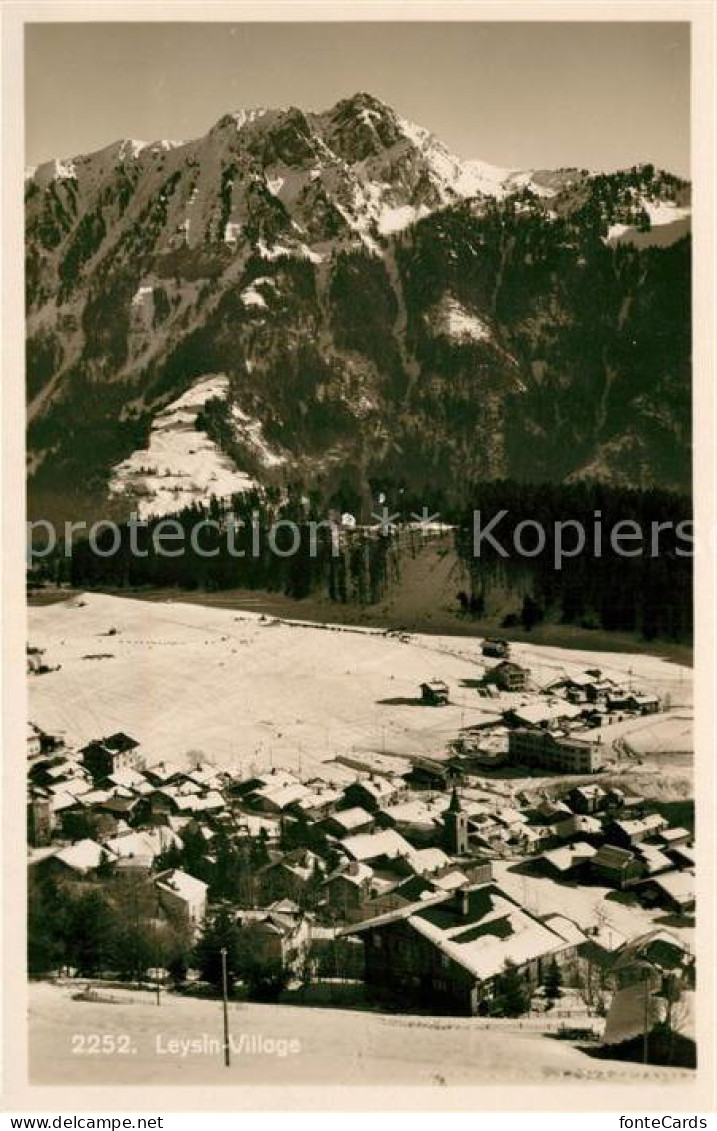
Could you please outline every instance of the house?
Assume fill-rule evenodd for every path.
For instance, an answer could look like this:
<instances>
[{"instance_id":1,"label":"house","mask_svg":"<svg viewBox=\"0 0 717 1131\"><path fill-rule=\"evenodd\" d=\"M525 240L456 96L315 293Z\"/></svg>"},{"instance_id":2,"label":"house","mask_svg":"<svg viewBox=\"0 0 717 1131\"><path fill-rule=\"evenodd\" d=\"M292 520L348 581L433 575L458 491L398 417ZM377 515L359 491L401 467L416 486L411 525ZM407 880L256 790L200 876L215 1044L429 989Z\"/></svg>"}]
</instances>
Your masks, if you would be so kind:
<instances>
[{"instance_id":1,"label":"house","mask_svg":"<svg viewBox=\"0 0 717 1131\"><path fill-rule=\"evenodd\" d=\"M683 846L689 845L693 839L693 834L688 830L682 827L677 826L665 828L658 834L658 840L662 847L666 849L674 849Z\"/></svg>"},{"instance_id":2,"label":"house","mask_svg":"<svg viewBox=\"0 0 717 1131\"><path fill-rule=\"evenodd\" d=\"M641 892L647 888L653 893L655 901L668 910L680 914L684 914L694 911L696 903L695 886L695 877L693 872L672 870L651 877L648 884L642 886Z\"/></svg>"},{"instance_id":3,"label":"house","mask_svg":"<svg viewBox=\"0 0 717 1131\"><path fill-rule=\"evenodd\" d=\"M607 795L605 790L598 784L578 785L570 791L567 796L569 804L573 812L580 814L595 814L603 808Z\"/></svg>"},{"instance_id":4,"label":"house","mask_svg":"<svg viewBox=\"0 0 717 1131\"><path fill-rule=\"evenodd\" d=\"M115 858L112 852L107 848L90 839L86 838L59 850L43 861L44 870L59 875L65 875L84 876L94 871L102 864L107 861L112 862Z\"/></svg>"},{"instance_id":5,"label":"house","mask_svg":"<svg viewBox=\"0 0 717 1131\"><path fill-rule=\"evenodd\" d=\"M577 841L575 843L544 852L537 862L543 865L544 870L561 878L574 878L578 875L586 872L590 862L597 852L596 848L584 841Z\"/></svg>"},{"instance_id":6,"label":"house","mask_svg":"<svg viewBox=\"0 0 717 1131\"><path fill-rule=\"evenodd\" d=\"M105 842L105 846L117 860L122 868L149 870L158 856L172 848L182 849L182 839L167 826L158 826L150 830L129 830Z\"/></svg>"},{"instance_id":7,"label":"house","mask_svg":"<svg viewBox=\"0 0 717 1131\"><path fill-rule=\"evenodd\" d=\"M41 752L42 746L40 732L33 724L28 722L26 730L26 757L29 759L37 757Z\"/></svg>"},{"instance_id":8,"label":"house","mask_svg":"<svg viewBox=\"0 0 717 1131\"><path fill-rule=\"evenodd\" d=\"M278 814L282 813L295 803L311 795L311 789L299 782L276 785L272 783L259 787L246 797L246 804L264 813L273 814Z\"/></svg>"},{"instance_id":9,"label":"house","mask_svg":"<svg viewBox=\"0 0 717 1131\"><path fill-rule=\"evenodd\" d=\"M509 692L519 692L526 689L530 676L530 670L514 662L505 659L489 671L485 677L485 682L492 682L502 690Z\"/></svg>"},{"instance_id":10,"label":"house","mask_svg":"<svg viewBox=\"0 0 717 1131\"><path fill-rule=\"evenodd\" d=\"M447 684L443 680L434 679L430 681L422 683L420 688L422 701L427 704L433 706L439 706L448 704L450 691Z\"/></svg>"},{"instance_id":11,"label":"house","mask_svg":"<svg viewBox=\"0 0 717 1131\"><path fill-rule=\"evenodd\" d=\"M28 843L35 847L41 847L49 844L52 838L52 833L54 825L53 814L51 807L51 796L48 791L36 787L30 790L27 800L27 831Z\"/></svg>"},{"instance_id":12,"label":"house","mask_svg":"<svg viewBox=\"0 0 717 1131\"><path fill-rule=\"evenodd\" d=\"M671 847L667 849L667 853L678 868L694 869L696 865L696 855L694 847L685 845L680 845L673 848Z\"/></svg>"},{"instance_id":13,"label":"house","mask_svg":"<svg viewBox=\"0 0 717 1131\"><path fill-rule=\"evenodd\" d=\"M668 871L673 868L672 860L664 853L659 846L650 844L640 844L635 846L634 851L636 856L644 864L646 876L651 877L659 873Z\"/></svg>"},{"instance_id":14,"label":"house","mask_svg":"<svg viewBox=\"0 0 717 1131\"><path fill-rule=\"evenodd\" d=\"M590 861L591 871L597 879L615 888L622 890L632 885L642 879L645 873L645 867L632 851L606 844L600 847Z\"/></svg>"},{"instance_id":15,"label":"house","mask_svg":"<svg viewBox=\"0 0 717 1131\"><path fill-rule=\"evenodd\" d=\"M259 964L278 964L296 974L300 973L307 956L311 939L311 920L296 903L288 899L276 900L265 909L256 909L239 910L236 914L236 921L242 932L242 948Z\"/></svg>"},{"instance_id":16,"label":"house","mask_svg":"<svg viewBox=\"0 0 717 1131\"><path fill-rule=\"evenodd\" d=\"M483 1001L493 996L496 978L503 973L507 962L513 963L528 985L539 983L547 966L573 950L574 944L529 913L497 886L489 883L425 897L411 904L344 930L365 939L365 980L374 996L400 998L403 1007L422 1006L435 1011L473 1016L479 1013Z\"/></svg>"},{"instance_id":17,"label":"house","mask_svg":"<svg viewBox=\"0 0 717 1131\"><path fill-rule=\"evenodd\" d=\"M428 846L439 843L442 835L442 828L447 802L444 796L426 799L422 796L414 793L409 800L399 802L395 804L385 806L377 813L377 822L383 827L395 828L413 844L420 846Z\"/></svg>"},{"instance_id":18,"label":"house","mask_svg":"<svg viewBox=\"0 0 717 1131\"><path fill-rule=\"evenodd\" d=\"M502 659L508 657L510 652L510 646L507 640L496 638L487 638L482 642L481 651L484 656L492 657Z\"/></svg>"},{"instance_id":19,"label":"house","mask_svg":"<svg viewBox=\"0 0 717 1131\"><path fill-rule=\"evenodd\" d=\"M365 809L357 806L349 809L339 810L334 812L324 819L321 826L323 832L327 835L341 838L351 835L369 832L375 827L375 817Z\"/></svg>"},{"instance_id":20,"label":"house","mask_svg":"<svg viewBox=\"0 0 717 1131\"><path fill-rule=\"evenodd\" d=\"M586 816L578 814L571 814L571 816L559 821L552 826L553 835L560 841L570 841L576 838L591 838L596 839L601 836L602 830L600 820L592 816Z\"/></svg>"},{"instance_id":21,"label":"house","mask_svg":"<svg viewBox=\"0 0 717 1131\"><path fill-rule=\"evenodd\" d=\"M572 809L563 801L555 799L545 798L536 808L534 812L535 817L550 823L554 823L561 819L569 818L572 814Z\"/></svg>"},{"instance_id":22,"label":"house","mask_svg":"<svg viewBox=\"0 0 717 1131\"><path fill-rule=\"evenodd\" d=\"M318 821L330 814L342 797L342 791L327 788L312 790L289 804L286 808L286 812L294 815L298 818L313 822Z\"/></svg>"},{"instance_id":23,"label":"house","mask_svg":"<svg viewBox=\"0 0 717 1131\"><path fill-rule=\"evenodd\" d=\"M645 934L624 943L617 952L613 965L617 975L618 984L623 986L645 981L645 969L650 968L654 976L651 980L652 986L660 986L665 976L679 976L687 987L693 984L695 962L693 956L681 940L669 931L662 929L653 929Z\"/></svg>"},{"instance_id":24,"label":"house","mask_svg":"<svg viewBox=\"0 0 717 1131\"><path fill-rule=\"evenodd\" d=\"M80 750L82 761L97 782L120 770L129 769L140 769L142 764L139 743L121 731L108 737L91 742Z\"/></svg>"},{"instance_id":25,"label":"house","mask_svg":"<svg viewBox=\"0 0 717 1131\"><path fill-rule=\"evenodd\" d=\"M635 693L630 696L628 702L628 706L630 710L637 711L643 715L657 713L660 708L660 701L657 695L645 693Z\"/></svg>"},{"instance_id":26,"label":"house","mask_svg":"<svg viewBox=\"0 0 717 1131\"><path fill-rule=\"evenodd\" d=\"M279 860L264 866L258 873L259 885L265 902L288 899L304 904L308 901L312 901L324 876L322 861L317 855L305 848L298 848L286 854Z\"/></svg>"},{"instance_id":27,"label":"house","mask_svg":"<svg viewBox=\"0 0 717 1131\"><path fill-rule=\"evenodd\" d=\"M412 856L414 852L412 845L394 829L385 829L366 834L360 834L346 838L341 843L342 850L350 857L355 860L366 863L382 860L392 860L402 856L408 858Z\"/></svg>"},{"instance_id":28,"label":"house","mask_svg":"<svg viewBox=\"0 0 717 1131\"><path fill-rule=\"evenodd\" d=\"M180 917L189 924L194 933L198 931L206 915L208 885L199 879L179 869L172 869L158 873L154 878L154 886L157 893L159 903L167 915Z\"/></svg>"},{"instance_id":29,"label":"house","mask_svg":"<svg viewBox=\"0 0 717 1131\"><path fill-rule=\"evenodd\" d=\"M574 720L580 717L581 713L580 707L569 703L561 698L552 698L515 706L505 712L505 719L508 724L514 727L525 728L546 728Z\"/></svg>"},{"instance_id":30,"label":"house","mask_svg":"<svg viewBox=\"0 0 717 1131\"><path fill-rule=\"evenodd\" d=\"M512 763L573 774L595 773L601 769L604 763L604 751L602 745L590 738L574 734L564 735L545 730L520 727L509 734L509 758Z\"/></svg>"},{"instance_id":31,"label":"house","mask_svg":"<svg viewBox=\"0 0 717 1131\"><path fill-rule=\"evenodd\" d=\"M374 813L381 808L397 800L401 789L391 779L373 774L371 777L354 782L344 790L344 801L350 807L358 807Z\"/></svg>"},{"instance_id":32,"label":"house","mask_svg":"<svg viewBox=\"0 0 717 1131\"><path fill-rule=\"evenodd\" d=\"M650 838L655 837L668 827L668 821L659 814L650 814L639 819L630 820L616 819L609 823L605 829L606 839L610 842L628 848Z\"/></svg>"},{"instance_id":33,"label":"house","mask_svg":"<svg viewBox=\"0 0 717 1131\"><path fill-rule=\"evenodd\" d=\"M330 875L321 885L321 891L324 898L326 907L333 917L352 921L363 917L363 908L370 898L372 888L373 870L369 865L355 861L350 861Z\"/></svg>"},{"instance_id":34,"label":"house","mask_svg":"<svg viewBox=\"0 0 717 1131\"><path fill-rule=\"evenodd\" d=\"M144 773L148 781L154 786L160 786L178 783L186 778L186 770L176 763L169 763L163 761L145 770Z\"/></svg>"}]
</instances>

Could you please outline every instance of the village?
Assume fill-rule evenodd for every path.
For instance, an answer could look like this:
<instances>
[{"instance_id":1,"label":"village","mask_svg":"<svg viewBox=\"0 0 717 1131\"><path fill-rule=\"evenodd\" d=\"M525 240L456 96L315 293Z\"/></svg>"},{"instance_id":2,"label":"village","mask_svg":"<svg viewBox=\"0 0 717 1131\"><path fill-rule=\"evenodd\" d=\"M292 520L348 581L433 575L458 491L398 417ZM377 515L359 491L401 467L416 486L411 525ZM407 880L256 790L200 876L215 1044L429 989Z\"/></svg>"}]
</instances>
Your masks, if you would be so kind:
<instances>
[{"instance_id":1,"label":"village","mask_svg":"<svg viewBox=\"0 0 717 1131\"><path fill-rule=\"evenodd\" d=\"M165 994L222 993L217 954L230 950L229 993L258 1001L292 1000L341 1007L485 1019L486 1024L520 1017L542 1032L556 1032L610 1049L638 1047L637 1057L672 1064L678 1042L682 1064L690 1065L690 1005L694 988L695 857L690 803L674 806L637 793L630 772L640 760L623 737L637 724L670 709L663 696L612 678L595 665L546 680L515 658L508 640L475 640L475 677L469 692L490 710L464 725L431 756L352 750L307 766L216 766L209 761L155 760L140 740L121 730L76 746L30 722L27 734L29 891L82 897L99 892L126 917L130 904L139 944L132 964L84 946L81 962L70 952L33 972L86 985L130 981ZM429 674L416 688L411 709L440 717L458 690ZM51 678L41 647L28 645L28 668L34 681Z\"/></svg>"}]
</instances>

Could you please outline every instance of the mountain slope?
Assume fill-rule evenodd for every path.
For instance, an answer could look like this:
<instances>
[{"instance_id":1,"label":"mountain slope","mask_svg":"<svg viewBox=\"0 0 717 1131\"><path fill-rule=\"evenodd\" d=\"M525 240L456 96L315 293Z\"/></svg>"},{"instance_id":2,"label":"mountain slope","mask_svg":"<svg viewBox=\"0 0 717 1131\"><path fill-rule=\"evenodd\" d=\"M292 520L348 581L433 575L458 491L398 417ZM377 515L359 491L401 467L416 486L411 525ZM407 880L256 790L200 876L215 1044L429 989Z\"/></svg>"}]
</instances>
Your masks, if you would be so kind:
<instances>
[{"instance_id":1,"label":"mountain slope","mask_svg":"<svg viewBox=\"0 0 717 1131\"><path fill-rule=\"evenodd\" d=\"M94 154L49 163L31 171L26 183L28 450L31 510L104 506L119 464L150 448L153 420L197 383L221 373L224 382L204 415L204 432L243 473L260 482L303 481L326 496L360 508L379 483L436 506L459 502L468 479L514 475L533 479L584 476L685 488L689 478L689 185L648 166L606 176L573 170L521 172L458 159L430 134L363 92L322 114L266 109L225 115L204 137L191 142L118 142ZM131 491L113 494L120 508L132 505ZM267 462L264 446L282 456Z\"/></svg>"}]
</instances>

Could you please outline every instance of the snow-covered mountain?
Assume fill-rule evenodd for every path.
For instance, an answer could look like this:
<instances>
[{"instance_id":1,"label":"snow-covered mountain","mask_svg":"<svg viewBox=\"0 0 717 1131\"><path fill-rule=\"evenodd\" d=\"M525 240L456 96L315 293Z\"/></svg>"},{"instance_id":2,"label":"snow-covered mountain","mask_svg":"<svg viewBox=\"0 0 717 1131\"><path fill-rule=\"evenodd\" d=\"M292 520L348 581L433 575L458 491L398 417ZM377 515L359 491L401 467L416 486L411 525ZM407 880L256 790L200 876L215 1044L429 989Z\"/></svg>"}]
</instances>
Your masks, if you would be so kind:
<instances>
[{"instance_id":1,"label":"snow-covered mountain","mask_svg":"<svg viewBox=\"0 0 717 1131\"><path fill-rule=\"evenodd\" d=\"M689 185L648 165L600 176L583 170L506 170L453 155L438 139L369 94L359 93L320 114L294 108L244 110L224 115L203 137L192 141L119 141L95 153L58 159L26 172L29 450L31 487L41 499L56 490L103 495L117 467L158 442L155 417L215 373L226 382L213 408L211 440L248 480L265 473L240 425L247 420L282 457L283 473L317 481L401 475L417 488L427 470L447 488L463 467L472 476L597 474L624 480L681 482L688 476L689 377L685 344L685 236L689 229ZM653 363L654 336L668 333L673 344ZM599 309L583 290L607 287ZM639 359L628 348L629 334L637 335ZM556 427L570 443L555 448ZM194 494L209 490L199 476Z\"/></svg>"}]
</instances>

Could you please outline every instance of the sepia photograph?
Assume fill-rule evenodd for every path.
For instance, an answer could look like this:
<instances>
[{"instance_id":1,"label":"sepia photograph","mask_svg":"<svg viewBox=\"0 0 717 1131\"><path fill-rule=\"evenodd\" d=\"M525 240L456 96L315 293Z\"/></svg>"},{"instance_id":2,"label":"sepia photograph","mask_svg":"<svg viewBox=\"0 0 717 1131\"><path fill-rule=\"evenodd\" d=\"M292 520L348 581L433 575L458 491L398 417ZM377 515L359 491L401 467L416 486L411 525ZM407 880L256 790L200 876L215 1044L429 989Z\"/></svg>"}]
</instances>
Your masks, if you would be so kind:
<instances>
[{"instance_id":1,"label":"sepia photograph","mask_svg":"<svg viewBox=\"0 0 717 1131\"><path fill-rule=\"evenodd\" d=\"M700 915L714 923L714 903L696 909L703 824L696 821L695 503L695 401L693 313L694 29L684 18L582 19L408 18L277 19L143 20L53 16L50 4L22 27L24 420L11 426L25 446L24 566L26 597L24 753L7 749L26 799L25 955L16 955L15 976L26 981L28 1085L58 1090L57 1109L85 1088L169 1088L180 1106L182 1088L396 1087L437 1089L542 1087L543 1103L578 1107L588 1084L608 1107L614 1088L659 1089L661 1108L679 1110L711 1051L700 1042Z\"/></svg>"}]
</instances>

